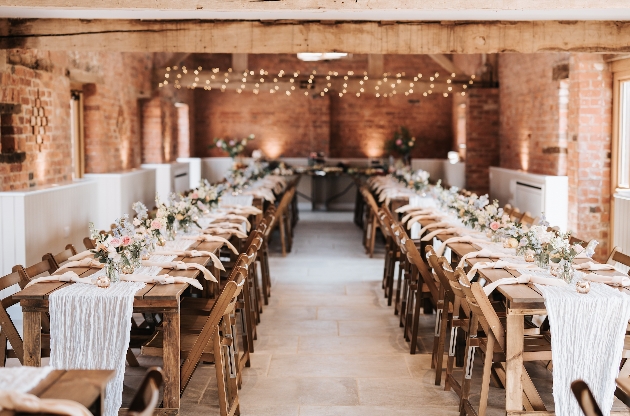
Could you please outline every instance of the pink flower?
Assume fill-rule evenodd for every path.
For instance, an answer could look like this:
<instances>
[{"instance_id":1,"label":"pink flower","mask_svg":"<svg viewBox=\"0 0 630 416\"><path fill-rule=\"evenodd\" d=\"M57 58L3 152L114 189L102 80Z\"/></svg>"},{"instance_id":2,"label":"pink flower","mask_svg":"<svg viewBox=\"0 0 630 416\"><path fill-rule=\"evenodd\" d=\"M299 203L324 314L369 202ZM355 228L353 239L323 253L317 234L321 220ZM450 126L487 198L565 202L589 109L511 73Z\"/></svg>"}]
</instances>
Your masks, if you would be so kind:
<instances>
[{"instance_id":1,"label":"pink flower","mask_svg":"<svg viewBox=\"0 0 630 416\"><path fill-rule=\"evenodd\" d=\"M196 192L194 192L191 194L191 198L194 199L198 199L199 197L198 193Z\"/></svg>"},{"instance_id":2,"label":"pink flower","mask_svg":"<svg viewBox=\"0 0 630 416\"><path fill-rule=\"evenodd\" d=\"M500 228L500 224L498 222L494 221L490 224L490 228L494 231L498 230Z\"/></svg>"},{"instance_id":3,"label":"pink flower","mask_svg":"<svg viewBox=\"0 0 630 416\"><path fill-rule=\"evenodd\" d=\"M127 246L132 243L132 238L129 236L124 236L122 239L122 244L123 246Z\"/></svg>"},{"instance_id":4,"label":"pink flower","mask_svg":"<svg viewBox=\"0 0 630 416\"><path fill-rule=\"evenodd\" d=\"M402 141L403 140L400 139L396 140L396 145L400 146L401 144L402 146Z\"/></svg>"},{"instance_id":5,"label":"pink flower","mask_svg":"<svg viewBox=\"0 0 630 416\"><path fill-rule=\"evenodd\" d=\"M154 219L151 223L151 229L155 230L160 229L162 225L160 220Z\"/></svg>"},{"instance_id":6,"label":"pink flower","mask_svg":"<svg viewBox=\"0 0 630 416\"><path fill-rule=\"evenodd\" d=\"M121 244L121 240L118 238L115 237L111 239L109 243L110 245L111 246L115 248L120 246Z\"/></svg>"}]
</instances>

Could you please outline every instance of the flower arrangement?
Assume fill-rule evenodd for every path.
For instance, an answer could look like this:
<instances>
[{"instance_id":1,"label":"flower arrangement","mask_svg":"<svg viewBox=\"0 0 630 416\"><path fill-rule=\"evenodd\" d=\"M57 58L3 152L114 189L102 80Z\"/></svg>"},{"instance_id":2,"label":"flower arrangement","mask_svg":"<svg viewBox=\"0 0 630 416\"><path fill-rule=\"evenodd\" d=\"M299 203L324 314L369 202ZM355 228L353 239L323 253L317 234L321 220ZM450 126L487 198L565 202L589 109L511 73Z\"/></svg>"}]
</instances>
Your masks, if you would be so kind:
<instances>
[{"instance_id":1,"label":"flower arrangement","mask_svg":"<svg viewBox=\"0 0 630 416\"><path fill-rule=\"evenodd\" d=\"M250 136L240 139L235 139L225 140L221 138L215 138L214 141L215 147L219 148L229 154L232 159L235 159L239 154L243 152L248 142L254 139L256 137L252 134L248 135Z\"/></svg>"},{"instance_id":2,"label":"flower arrangement","mask_svg":"<svg viewBox=\"0 0 630 416\"><path fill-rule=\"evenodd\" d=\"M190 200L191 204L196 207L202 212L206 212L218 206L219 199L224 190L223 186L215 186L210 184L207 179L203 179L200 184L199 187L194 190L187 196Z\"/></svg>"},{"instance_id":3,"label":"flower arrangement","mask_svg":"<svg viewBox=\"0 0 630 416\"><path fill-rule=\"evenodd\" d=\"M133 273L134 269L140 265L140 259L149 252L153 237L144 229L140 229L136 230L128 219L127 215L115 220L115 226L110 233L103 233L96 230L93 223L89 223L90 236L95 242L96 248L91 250L97 260L106 265L106 273L111 282L116 282L118 279L118 272L121 271L126 274Z\"/></svg>"},{"instance_id":4,"label":"flower arrangement","mask_svg":"<svg viewBox=\"0 0 630 416\"><path fill-rule=\"evenodd\" d=\"M547 267L549 260L549 252L551 240L557 236L554 232L547 231L548 226L543 220L542 224L530 226L529 230L525 231L519 242L519 248L525 256L526 260L531 261L536 260L540 267Z\"/></svg>"},{"instance_id":5,"label":"flower arrangement","mask_svg":"<svg viewBox=\"0 0 630 416\"><path fill-rule=\"evenodd\" d=\"M417 191L421 191L428 187L430 174L424 170L420 169L413 171L410 166L401 166L395 170L391 175L409 188L413 189Z\"/></svg>"},{"instance_id":6,"label":"flower arrangement","mask_svg":"<svg viewBox=\"0 0 630 416\"><path fill-rule=\"evenodd\" d=\"M193 205L192 200L188 197L177 196L176 194L171 194L169 201L169 214L173 216L177 222L178 226L185 232L189 232L190 228L193 224L200 228L201 228L197 222L199 212L197 207Z\"/></svg>"},{"instance_id":7,"label":"flower arrangement","mask_svg":"<svg viewBox=\"0 0 630 416\"><path fill-rule=\"evenodd\" d=\"M149 242L151 247L153 247L157 244L163 246L165 241L161 231L166 228L166 220L163 218L150 218L146 207L143 203L138 201L132 205L132 209L136 212L136 216L133 221L133 224L136 228L136 232L148 234L152 240Z\"/></svg>"},{"instance_id":8,"label":"flower arrangement","mask_svg":"<svg viewBox=\"0 0 630 416\"><path fill-rule=\"evenodd\" d=\"M571 232L562 233L560 232L549 241L549 258L551 262L557 265L555 273L561 278L569 283L573 277L573 270L571 264L576 256L585 250L580 244L571 244L570 241Z\"/></svg>"},{"instance_id":9,"label":"flower arrangement","mask_svg":"<svg viewBox=\"0 0 630 416\"><path fill-rule=\"evenodd\" d=\"M416 140L415 137L411 137L411 135L407 127L401 126L400 129L395 132L392 138L386 144L386 150L391 153L395 153L403 157L403 158L408 165L410 152L414 148Z\"/></svg>"},{"instance_id":10,"label":"flower arrangement","mask_svg":"<svg viewBox=\"0 0 630 416\"><path fill-rule=\"evenodd\" d=\"M176 231L175 230L175 223L176 219L175 214L171 211L170 206L166 204L160 200L159 195L156 194L156 205L157 209L156 214L156 219L164 223L164 227L166 232L166 238L171 241L174 240Z\"/></svg>"}]
</instances>

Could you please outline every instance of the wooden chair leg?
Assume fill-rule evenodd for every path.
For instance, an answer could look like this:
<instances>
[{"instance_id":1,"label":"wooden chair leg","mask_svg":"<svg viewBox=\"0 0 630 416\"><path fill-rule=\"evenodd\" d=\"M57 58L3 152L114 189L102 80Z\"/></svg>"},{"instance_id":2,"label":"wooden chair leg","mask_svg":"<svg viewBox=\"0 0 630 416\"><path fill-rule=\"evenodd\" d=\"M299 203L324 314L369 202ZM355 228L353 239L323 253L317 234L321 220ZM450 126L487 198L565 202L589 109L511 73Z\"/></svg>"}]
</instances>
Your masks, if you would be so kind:
<instances>
[{"instance_id":1,"label":"wooden chair leg","mask_svg":"<svg viewBox=\"0 0 630 416\"><path fill-rule=\"evenodd\" d=\"M489 393L490 379L492 368L493 361L492 360L494 348L495 339L491 332L490 334L488 334L485 358L484 357L484 362L480 400L478 416L485 416L487 408L488 397Z\"/></svg>"},{"instance_id":2,"label":"wooden chair leg","mask_svg":"<svg viewBox=\"0 0 630 416\"><path fill-rule=\"evenodd\" d=\"M417 349L417 342L419 322L420 308L422 303L421 298L422 295L420 286L416 289L415 302L413 312L411 332L410 349L410 354L415 354Z\"/></svg>"},{"instance_id":3,"label":"wooden chair leg","mask_svg":"<svg viewBox=\"0 0 630 416\"><path fill-rule=\"evenodd\" d=\"M436 372L435 385L440 385L443 370L444 350L449 319L448 304L444 304L441 314L441 321L437 341L435 368Z\"/></svg>"},{"instance_id":4,"label":"wooden chair leg","mask_svg":"<svg viewBox=\"0 0 630 416\"><path fill-rule=\"evenodd\" d=\"M285 226L285 216L283 212L280 219L279 220L279 229L281 242L282 252L282 256L286 258L287 252Z\"/></svg>"},{"instance_id":5,"label":"wooden chair leg","mask_svg":"<svg viewBox=\"0 0 630 416\"><path fill-rule=\"evenodd\" d=\"M130 367L139 367L139 364L135 355L132 351L130 347L129 349L128 347L126 355L126 359Z\"/></svg>"},{"instance_id":6,"label":"wooden chair leg","mask_svg":"<svg viewBox=\"0 0 630 416\"><path fill-rule=\"evenodd\" d=\"M216 376L218 388L219 406L221 416L228 416L229 409L228 408L229 399L228 395L228 391L225 378L225 360L223 348L221 344L221 339L217 327L213 339L213 346Z\"/></svg>"},{"instance_id":7,"label":"wooden chair leg","mask_svg":"<svg viewBox=\"0 0 630 416\"><path fill-rule=\"evenodd\" d=\"M263 266L263 276L264 276L266 280L267 294L268 297L271 297L271 288L272 284L271 280L269 264L268 247L266 243L265 244L264 249L262 253L263 257L262 268Z\"/></svg>"},{"instance_id":8,"label":"wooden chair leg","mask_svg":"<svg viewBox=\"0 0 630 416\"><path fill-rule=\"evenodd\" d=\"M376 215L372 215L372 225L371 227L372 229L370 237L369 248L369 258L373 258L375 243L377 220Z\"/></svg>"},{"instance_id":9,"label":"wooden chair leg","mask_svg":"<svg viewBox=\"0 0 630 416\"><path fill-rule=\"evenodd\" d=\"M268 295L269 291L267 286L267 282L264 271L264 266L262 256L262 252L259 252L255 265L256 269L260 264L260 271L261 271L260 275L261 279L260 283L263 299L263 301L264 305L268 305Z\"/></svg>"}]
</instances>

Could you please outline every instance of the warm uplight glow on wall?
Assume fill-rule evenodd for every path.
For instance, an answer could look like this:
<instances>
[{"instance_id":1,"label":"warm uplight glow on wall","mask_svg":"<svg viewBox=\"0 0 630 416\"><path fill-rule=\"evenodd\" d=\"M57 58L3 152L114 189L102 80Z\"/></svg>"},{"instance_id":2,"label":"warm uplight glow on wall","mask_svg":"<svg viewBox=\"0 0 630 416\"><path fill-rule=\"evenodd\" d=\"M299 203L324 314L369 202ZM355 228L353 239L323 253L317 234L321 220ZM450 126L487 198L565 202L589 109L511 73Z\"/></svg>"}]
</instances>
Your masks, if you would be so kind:
<instances>
[{"instance_id":1,"label":"warm uplight glow on wall","mask_svg":"<svg viewBox=\"0 0 630 416\"><path fill-rule=\"evenodd\" d=\"M528 134L526 137L521 140L520 147L519 158L520 156L521 169L525 171L528 171L529 165L529 139L530 135Z\"/></svg>"},{"instance_id":2,"label":"warm uplight glow on wall","mask_svg":"<svg viewBox=\"0 0 630 416\"><path fill-rule=\"evenodd\" d=\"M276 159L281 156L283 151L283 147L281 143L276 139L267 139L267 141L263 142L261 145L263 151L266 156L271 159Z\"/></svg>"},{"instance_id":3,"label":"warm uplight glow on wall","mask_svg":"<svg viewBox=\"0 0 630 416\"><path fill-rule=\"evenodd\" d=\"M376 133L372 133L362 144L362 149L366 156L370 158L376 158L384 156L384 147L385 139Z\"/></svg>"}]
</instances>

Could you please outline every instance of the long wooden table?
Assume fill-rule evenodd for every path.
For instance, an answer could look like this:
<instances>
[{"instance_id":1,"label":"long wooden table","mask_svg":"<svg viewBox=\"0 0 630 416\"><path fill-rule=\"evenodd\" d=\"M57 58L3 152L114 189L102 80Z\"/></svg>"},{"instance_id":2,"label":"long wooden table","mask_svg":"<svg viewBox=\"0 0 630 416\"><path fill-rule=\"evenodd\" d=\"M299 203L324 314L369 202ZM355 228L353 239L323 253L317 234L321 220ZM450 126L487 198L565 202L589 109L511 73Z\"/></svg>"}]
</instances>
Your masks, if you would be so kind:
<instances>
[{"instance_id":1,"label":"long wooden table","mask_svg":"<svg viewBox=\"0 0 630 416\"><path fill-rule=\"evenodd\" d=\"M180 403L180 304L182 293L188 288L188 284L177 283L168 285L148 284L136 293L134 301L134 312L140 313L149 312L162 314L164 343L163 354L164 388L163 402L164 408L159 410L166 414L178 414ZM24 365L33 366L41 366L41 313L49 311L49 296L52 292L74 283L60 282L52 283L39 283L24 289L12 296L20 301L23 311L24 345ZM218 278L218 274L212 265L210 257L179 257L175 259L188 263L197 263L206 266ZM207 251L217 254L223 243L215 242L205 242L197 243L192 241L191 249ZM199 270L176 270L164 269L159 273L192 278L198 278L201 274ZM101 269L89 268L72 268L79 276L85 277L90 275ZM201 278L203 285L206 279Z\"/></svg>"},{"instance_id":2,"label":"long wooden table","mask_svg":"<svg viewBox=\"0 0 630 416\"><path fill-rule=\"evenodd\" d=\"M115 374L115 370L54 370L28 393L36 396L42 399L57 399L70 400L78 403L84 406L96 416L104 415L104 405L105 389L108 382ZM23 413L17 413L17 415L23 415Z\"/></svg>"},{"instance_id":3,"label":"long wooden table","mask_svg":"<svg viewBox=\"0 0 630 416\"><path fill-rule=\"evenodd\" d=\"M553 415L554 412L547 411L540 398L532 403L534 411L523 411L523 384L524 320L525 315L547 315L543 296L533 285L518 284L514 285L501 285L496 290L505 298L506 311L506 415ZM481 269L477 273L491 283L503 278L516 277L521 274L516 270L496 269ZM448 246L455 257L459 259L469 253L480 249L471 243L449 243ZM479 262L495 261L489 258L469 258L466 266L471 266ZM436 237L443 242L456 235L448 234L441 234ZM607 275L623 275L616 271L598 271L598 274ZM421 221L423 227L434 221ZM590 259L576 259L576 263L585 262ZM610 414L628 414L627 410L620 413L612 412Z\"/></svg>"}]
</instances>

